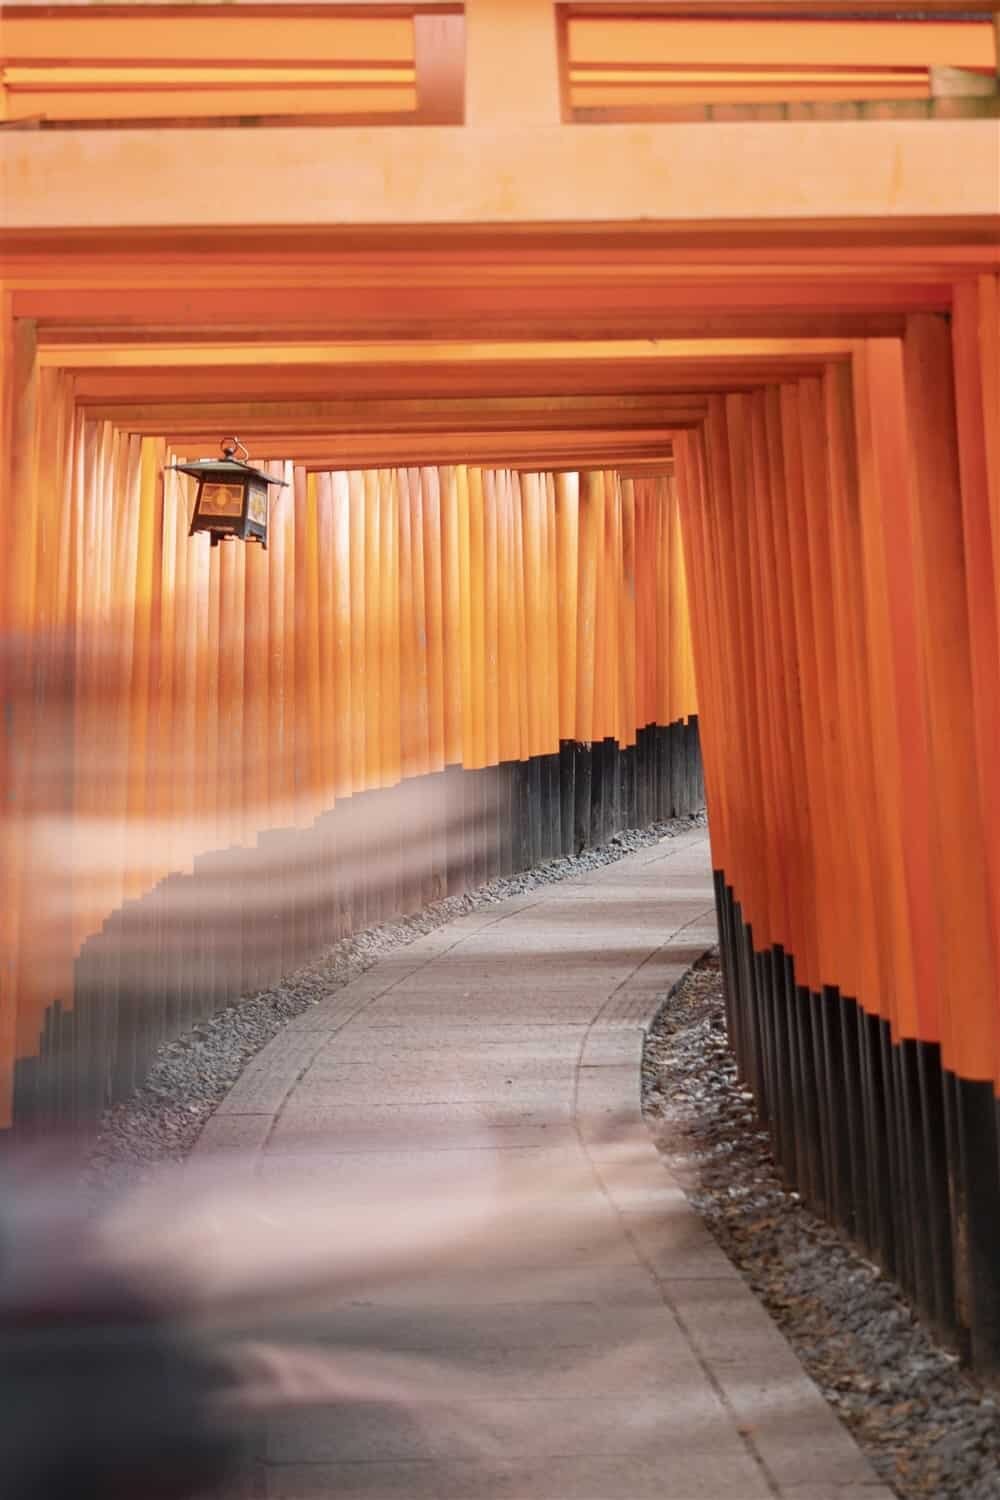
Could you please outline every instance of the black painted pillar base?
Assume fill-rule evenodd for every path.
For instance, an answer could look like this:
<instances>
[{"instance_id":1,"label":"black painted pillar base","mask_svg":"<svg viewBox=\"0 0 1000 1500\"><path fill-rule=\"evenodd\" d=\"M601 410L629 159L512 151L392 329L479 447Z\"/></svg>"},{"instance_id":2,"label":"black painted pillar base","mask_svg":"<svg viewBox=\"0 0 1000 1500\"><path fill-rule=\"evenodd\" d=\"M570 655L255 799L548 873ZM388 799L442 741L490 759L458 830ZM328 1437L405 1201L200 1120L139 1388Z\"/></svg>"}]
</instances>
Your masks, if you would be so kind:
<instances>
[{"instance_id":1,"label":"black painted pillar base","mask_svg":"<svg viewBox=\"0 0 1000 1500\"><path fill-rule=\"evenodd\" d=\"M943 1068L938 1044L893 1037L889 1024L831 986L814 993L796 982L794 959L778 947L762 952L753 948L753 933L722 870L714 872L728 1031L741 1075L754 1092L762 1121L769 1125L775 1158L786 1180L817 1214L827 1217L898 1281L938 1336L959 1349L986 1378L1000 1378L1000 1108L991 1083L960 1079Z\"/></svg>"}]
</instances>

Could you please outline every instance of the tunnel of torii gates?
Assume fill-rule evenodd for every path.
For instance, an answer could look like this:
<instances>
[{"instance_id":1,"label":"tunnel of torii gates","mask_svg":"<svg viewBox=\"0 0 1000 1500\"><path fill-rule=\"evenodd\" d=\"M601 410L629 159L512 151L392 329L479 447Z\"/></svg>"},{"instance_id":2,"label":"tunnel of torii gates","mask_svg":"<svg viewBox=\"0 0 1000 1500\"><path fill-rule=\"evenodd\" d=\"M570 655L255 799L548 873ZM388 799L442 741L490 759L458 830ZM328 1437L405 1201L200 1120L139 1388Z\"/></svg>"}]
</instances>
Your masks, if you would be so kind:
<instances>
[{"instance_id":1,"label":"tunnel of torii gates","mask_svg":"<svg viewBox=\"0 0 1000 1500\"><path fill-rule=\"evenodd\" d=\"M359 71L293 111L286 79L234 117L177 79L167 103L139 64L164 46L156 5L4 7L1 612L4 896L0 902L0 1092L2 1123L29 1136L43 1124L91 1125L146 1067L154 1045L358 927L702 802L702 750L732 1043L788 1180L898 1278L933 1325L989 1371L1000 1364L1000 125L989 5L923 5L932 20L896 21L893 5L703 2L715 32L665 32L690 72L628 75L629 58L656 58L660 26L675 28L691 9L676 3L554 7L549 0L466 0L466 4L171 6L173 68L179 56L248 56L238 29L252 16L258 62L348 50L350 25L406 21L414 55L380 115L357 98ZM233 432L285 488L274 488L267 550L188 534L194 486L166 464L214 455ZM698 111L695 62L728 44L718 104ZM72 55L93 69L66 77L49 26L74 26ZM748 81L733 60L767 53L778 71ZM832 55L859 64L833 79L808 71ZM848 107L843 91L865 86L877 103Z\"/></svg>"}]
</instances>

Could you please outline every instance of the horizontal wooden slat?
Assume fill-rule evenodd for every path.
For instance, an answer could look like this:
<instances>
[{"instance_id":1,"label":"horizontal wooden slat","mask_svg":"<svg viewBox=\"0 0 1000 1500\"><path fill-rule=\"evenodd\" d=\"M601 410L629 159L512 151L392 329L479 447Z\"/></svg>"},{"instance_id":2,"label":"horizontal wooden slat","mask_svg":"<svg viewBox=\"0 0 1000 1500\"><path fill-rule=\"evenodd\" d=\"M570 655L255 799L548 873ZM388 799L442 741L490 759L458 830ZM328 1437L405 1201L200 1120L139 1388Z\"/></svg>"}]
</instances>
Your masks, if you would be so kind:
<instances>
[{"instance_id":1,"label":"horizontal wooden slat","mask_svg":"<svg viewBox=\"0 0 1000 1500\"><path fill-rule=\"evenodd\" d=\"M559 7L564 16L590 19L655 16L688 19L714 19L739 20L760 19L799 20L808 18L846 20L890 18L897 21L904 10L910 18L964 20L977 17L989 18L1000 12L1000 0L922 0L919 5L901 5L899 0L568 0ZM155 4L162 0L146 0Z\"/></svg>"},{"instance_id":2,"label":"horizontal wooden slat","mask_svg":"<svg viewBox=\"0 0 1000 1500\"><path fill-rule=\"evenodd\" d=\"M416 83L413 64L401 63L387 66L337 64L328 66L226 67L183 65L144 68L96 66L11 66L5 70L5 86L14 91L26 88L135 90L139 79L142 89L190 87L206 85L226 89L254 86L272 86L294 84L298 86L348 84L354 86L385 84Z\"/></svg>"},{"instance_id":3,"label":"horizontal wooden slat","mask_svg":"<svg viewBox=\"0 0 1000 1500\"><path fill-rule=\"evenodd\" d=\"M740 79L751 82L791 80L796 81L827 81L841 79L855 83L891 82L904 78L923 79L930 70L926 67L891 67L887 65L869 68L847 65L824 67L817 64L806 67L778 64L715 65L711 63L693 64L636 64L632 66L604 67L597 65L574 65L571 74L572 82L582 85L589 83L643 85L680 82L705 82Z\"/></svg>"},{"instance_id":4,"label":"horizontal wooden slat","mask_svg":"<svg viewBox=\"0 0 1000 1500\"><path fill-rule=\"evenodd\" d=\"M114 12L83 16L60 14L32 16L8 6L4 11L0 56L9 63L45 62L62 59L77 65L87 62L119 62L146 66L161 60L167 62L226 59L238 62L301 63L342 62L354 58L376 63L412 63L414 55L413 21L406 17L308 16L285 15L257 17L235 9L230 15L175 14L168 16Z\"/></svg>"},{"instance_id":5,"label":"horizontal wooden slat","mask_svg":"<svg viewBox=\"0 0 1000 1500\"><path fill-rule=\"evenodd\" d=\"M845 101L876 97L883 100L916 100L928 98L929 74L921 79L896 79L869 86L842 80L768 82L764 80L756 82L741 79L713 81L679 81L668 84L650 85L638 82L634 85L585 85L573 90L573 103L576 108L614 108L618 106L635 109L641 106L657 108L673 104L738 102Z\"/></svg>"},{"instance_id":6,"label":"horizontal wooden slat","mask_svg":"<svg viewBox=\"0 0 1000 1500\"><path fill-rule=\"evenodd\" d=\"M603 67L626 64L745 65L751 64L886 66L894 67L944 65L974 68L992 68L996 61L995 33L990 22L821 21L811 20L696 21L673 18L574 19L569 22L569 52L571 64L597 64Z\"/></svg>"},{"instance_id":7,"label":"horizontal wooden slat","mask_svg":"<svg viewBox=\"0 0 1000 1500\"><path fill-rule=\"evenodd\" d=\"M393 115L416 110L416 88L381 85L354 88L346 86L241 87L237 89L200 89L164 85L155 89L96 91L84 88L36 90L25 88L10 91L10 117L42 115L49 119L102 121L107 119L150 120L198 117L214 119L221 116L259 116L348 115L384 112Z\"/></svg>"}]
</instances>

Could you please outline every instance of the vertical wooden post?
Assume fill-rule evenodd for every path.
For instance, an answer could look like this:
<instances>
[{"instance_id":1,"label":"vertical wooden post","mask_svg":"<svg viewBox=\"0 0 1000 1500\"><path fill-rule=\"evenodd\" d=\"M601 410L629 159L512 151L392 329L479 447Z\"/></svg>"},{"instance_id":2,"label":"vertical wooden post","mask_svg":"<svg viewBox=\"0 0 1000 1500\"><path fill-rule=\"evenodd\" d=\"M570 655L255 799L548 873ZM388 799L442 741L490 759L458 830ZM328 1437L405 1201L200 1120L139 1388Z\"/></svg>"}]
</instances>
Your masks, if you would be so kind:
<instances>
[{"instance_id":1,"label":"vertical wooden post","mask_svg":"<svg viewBox=\"0 0 1000 1500\"><path fill-rule=\"evenodd\" d=\"M325 561L326 585L332 595L334 623L334 645L333 668L335 687L333 730L335 745L334 758L335 772L334 791L338 801L350 794L352 778L353 705L352 696L351 583L351 500L348 476L342 471L330 475L332 495L332 542L330 555Z\"/></svg>"},{"instance_id":2,"label":"vertical wooden post","mask_svg":"<svg viewBox=\"0 0 1000 1500\"><path fill-rule=\"evenodd\" d=\"M380 760L383 787L395 787L402 777L402 680L401 649L400 508L405 498L399 472L391 471L384 486L381 501L381 641L383 674ZM381 911L388 916L403 909L402 849L399 831L387 823L382 830L385 888L382 894Z\"/></svg>"},{"instance_id":3,"label":"vertical wooden post","mask_svg":"<svg viewBox=\"0 0 1000 1500\"><path fill-rule=\"evenodd\" d=\"M482 494L483 583L483 639L482 666L483 678L484 749L483 762L486 766L496 765L500 758L500 723L502 708L500 696L499 653L500 610L498 565L499 537L498 496L502 478L495 470L481 472Z\"/></svg>"},{"instance_id":4,"label":"vertical wooden post","mask_svg":"<svg viewBox=\"0 0 1000 1500\"><path fill-rule=\"evenodd\" d=\"M477 127L500 126L524 129L560 123L562 108L556 12L553 0L465 0L466 43L466 124Z\"/></svg>"},{"instance_id":5,"label":"vertical wooden post","mask_svg":"<svg viewBox=\"0 0 1000 1500\"><path fill-rule=\"evenodd\" d=\"M956 287L952 331L958 445L967 585L972 701L976 740L981 812L985 825L987 857L989 861L993 932L1000 968L1000 785L995 773L996 744L1000 741L1000 675L997 671L997 651L1000 638L1000 442L996 434L996 408L1000 395L1000 279L984 276Z\"/></svg>"},{"instance_id":6,"label":"vertical wooden post","mask_svg":"<svg viewBox=\"0 0 1000 1500\"><path fill-rule=\"evenodd\" d=\"M983 1019L988 1037L993 1025L997 978L989 909L988 858L977 776L972 669L951 340L947 321L935 315L912 315L907 321L904 352L913 477L915 556L929 700L929 740L935 791L928 808L935 893L936 943L940 951L942 1030L948 1039L946 1065L962 1064L950 1041L968 1012ZM932 1173L923 1162L931 1209L931 1304L926 1311L946 1325L952 1321L950 1247L948 1243L947 1195L942 1166ZM934 1038L921 1036L916 1042L923 1051Z\"/></svg>"},{"instance_id":7,"label":"vertical wooden post","mask_svg":"<svg viewBox=\"0 0 1000 1500\"><path fill-rule=\"evenodd\" d=\"M557 553L558 585L556 592L559 638L559 734L563 741L576 739L577 670L577 599L579 572L579 504L580 476L576 474L558 474L556 478Z\"/></svg>"},{"instance_id":8,"label":"vertical wooden post","mask_svg":"<svg viewBox=\"0 0 1000 1500\"><path fill-rule=\"evenodd\" d=\"M419 472L423 506L423 550L425 581L425 611L427 638L427 662L429 721L429 771L437 773L445 766L444 644L444 600L442 590L442 568L440 475L437 469L425 467Z\"/></svg>"},{"instance_id":9,"label":"vertical wooden post","mask_svg":"<svg viewBox=\"0 0 1000 1500\"><path fill-rule=\"evenodd\" d=\"M521 735L518 687L519 666L514 568L514 548L513 485L516 477L507 473L498 476L497 501L499 509L497 570L499 595L498 624L499 679L502 708L499 725L499 762L508 763L519 760Z\"/></svg>"},{"instance_id":10,"label":"vertical wooden post","mask_svg":"<svg viewBox=\"0 0 1000 1500\"><path fill-rule=\"evenodd\" d=\"M914 543L919 591L919 620L924 642L924 664L931 707L928 721L934 792L929 805L935 886L936 941L940 947L946 1036L952 1032L946 1017L955 1006L961 1014L963 1034L976 1016L975 1033L957 1057L950 1043L946 1062L969 1076L968 1067L990 1050L996 987L988 895L988 861L976 771L974 708L956 421L949 330L944 318L921 314L908 318L905 342L905 374L913 471Z\"/></svg>"},{"instance_id":11,"label":"vertical wooden post","mask_svg":"<svg viewBox=\"0 0 1000 1500\"><path fill-rule=\"evenodd\" d=\"M414 17L415 59L418 118L421 124L457 124L462 122L465 90L465 24L463 15L417 13Z\"/></svg>"},{"instance_id":12,"label":"vertical wooden post","mask_svg":"<svg viewBox=\"0 0 1000 1500\"><path fill-rule=\"evenodd\" d=\"M7 352L5 390L5 451L8 457L5 520L0 522L5 542L0 571L0 617L5 631L2 692L5 796L4 854L5 886L9 894L0 926L0 1121L8 1122L13 1101L13 1064L21 1041L33 1051L32 1016L28 985L31 955L24 942L25 905L31 907L27 884L30 874L25 832L14 812L28 802L26 780L31 775L32 697L28 690L32 675L23 637L31 628L35 605L37 512L36 507L38 369L35 322L7 317L3 332Z\"/></svg>"},{"instance_id":13,"label":"vertical wooden post","mask_svg":"<svg viewBox=\"0 0 1000 1500\"><path fill-rule=\"evenodd\" d=\"M457 478L454 466L441 470L440 494L443 609L442 622L444 713L444 762L447 767L460 764L462 751L462 709L463 659L461 601L461 572Z\"/></svg>"}]
</instances>

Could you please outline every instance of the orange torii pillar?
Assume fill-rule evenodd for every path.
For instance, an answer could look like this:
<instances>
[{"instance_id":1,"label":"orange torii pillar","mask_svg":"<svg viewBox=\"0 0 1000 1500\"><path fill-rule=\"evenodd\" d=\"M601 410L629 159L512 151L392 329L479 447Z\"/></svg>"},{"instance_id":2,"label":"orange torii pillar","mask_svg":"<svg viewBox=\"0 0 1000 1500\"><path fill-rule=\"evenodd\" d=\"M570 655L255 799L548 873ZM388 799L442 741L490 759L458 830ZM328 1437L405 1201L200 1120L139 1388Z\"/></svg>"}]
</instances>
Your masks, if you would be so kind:
<instances>
[{"instance_id":1,"label":"orange torii pillar","mask_svg":"<svg viewBox=\"0 0 1000 1500\"><path fill-rule=\"evenodd\" d=\"M862 341L848 363L831 363L822 376L713 400L704 430L678 440L678 481L689 561L696 665L731 1037L785 1172L812 1205L853 1234L904 1285L937 1328L958 1339L984 1371L1000 1368L1000 1155L998 1149L1000 910L1000 803L994 764L1000 736L1000 322L997 278L986 276L958 287L952 323L940 315L910 316L904 337Z\"/></svg>"}]
</instances>

